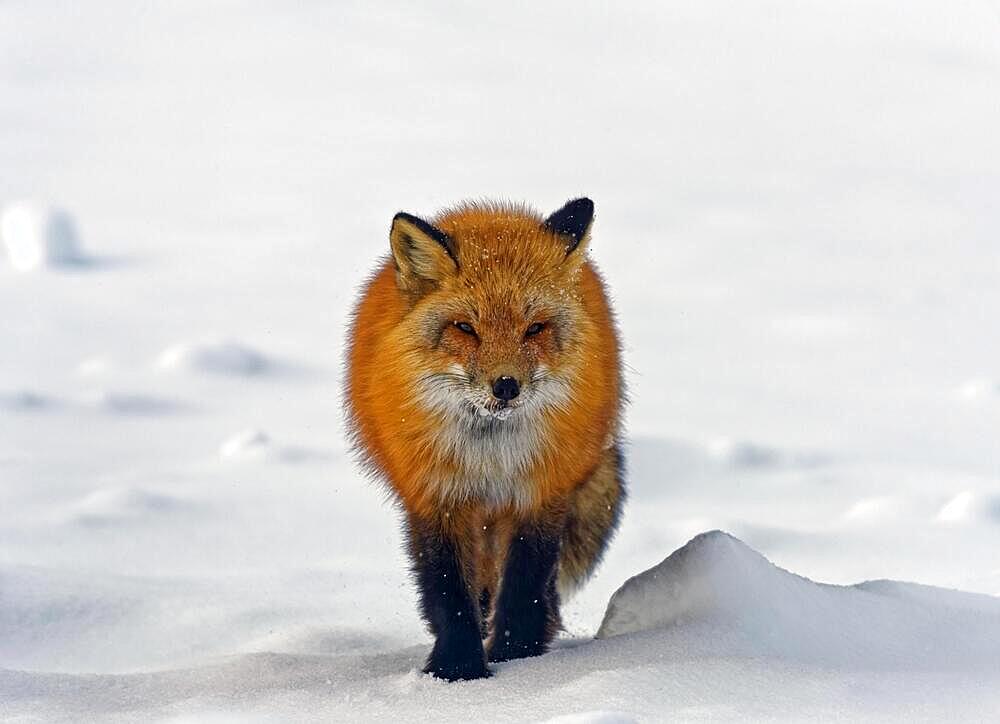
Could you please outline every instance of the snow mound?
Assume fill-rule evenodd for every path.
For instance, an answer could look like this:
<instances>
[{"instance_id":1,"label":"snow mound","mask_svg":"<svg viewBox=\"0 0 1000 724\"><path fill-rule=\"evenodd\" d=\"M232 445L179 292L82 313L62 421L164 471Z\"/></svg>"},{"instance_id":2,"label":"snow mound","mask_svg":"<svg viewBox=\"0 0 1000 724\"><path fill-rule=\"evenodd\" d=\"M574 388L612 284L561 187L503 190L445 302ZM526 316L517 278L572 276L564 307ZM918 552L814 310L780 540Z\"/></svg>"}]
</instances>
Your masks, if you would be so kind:
<instances>
[{"instance_id":1,"label":"snow mound","mask_svg":"<svg viewBox=\"0 0 1000 724\"><path fill-rule=\"evenodd\" d=\"M96 489L69 507L63 515L63 522L87 526L100 527L126 523L174 513L190 511L194 506L190 502L167 494L130 487Z\"/></svg>"},{"instance_id":2,"label":"snow mound","mask_svg":"<svg viewBox=\"0 0 1000 724\"><path fill-rule=\"evenodd\" d=\"M803 450L776 447L749 440L741 440L722 437L707 441L640 436L631 438L627 458L633 484L643 497L668 497L676 499L677 494L688 488L691 480L735 474L811 470L835 463L835 457L821 450ZM691 533L706 529L702 527Z\"/></svg>"},{"instance_id":3,"label":"snow mound","mask_svg":"<svg viewBox=\"0 0 1000 724\"><path fill-rule=\"evenodd\" d=\"M809 468L824 464L829 461L824 456L817 453L808 453L784 450L750 441L733 440L728 438L719 438L712 441L706 446L707 452L711 459L726 466L737 469Z\"/></svg>"},{"instance_id":4,"label":"snow mound","mask_svg":"<svg viewBox=\"0 0 1000 724\"><path fill-rule=\"evenodd\" d=\"M77 265L84 261L80 248L79 238L73 218L66 212L60 209L33 202L19 202L7 206L0 215L0 235L12 266L17 271L24 272L43 267L56 267Z\"/></svg>"},{"instance_id":5,"label":"snow mound","mask_svg":"<svg viewBox=\"0 0 1000 724\"><path fill-rule=\"evenodd\" d=\"M249 429L236 434L224 441L219 450L220 457L227 459L259 459L267 457L273 452L273 444L271 439L264 431L257 429Z\"/></svg>"},{"instance_id":6,"label":"snow mound","mask_svg":"<svg viewBox=\"0 0 1000 724\"><path fill-rule=\"evenodd\" d=\"M1000 397L1000 382L987 378L975 378L965 381L956 391L957 397L963 400L974 402L997 397Z\"/></svg>"},{"instance_id":7,"label":"snow mound","mask_svg":"<svg viewBox=\"0 0 1000 724\"><path fill-rule=\"evenodd\" d=\"M898 582L865 583L849 586L821 584L783 570L735 538L718 530L697 536L658 565L627 581L612 597L597 635L598 639L661 629L683 638L685 646L709 655L774 657L831 666L858 665L896 669L947 669L980 666L1000 670L1000 598Z\"/></svg>"},{"instance_id":8,"label":"snow mound","mask_svg":"<svg viewBox=\"0 0 1000 724\"><path fill-rule=\"evenodd\" d=\"M225 460L248 460L294 463L328 459L328 455L322 451L302 447L278 444L265 432L259 429L248 429L233 435L225 440L219 448L219 456Z\"/></svg>"},{"instance_id":9,"label":"snow mound","mask_svg":"<svg viewBox=\"0 0 1000 724\"><path fill-rule=\"evenodd\" d=\"M1000 494L993 494L979 493L972 491L963 491L954 496L941 508L936 517L937 522L955 524L974 522L989 522L1000 523Z\"/></svg>"},{"instance_id":10,"label":"snow mound","mask_svg":"<svg viewBox=\"0 0 1000 724\"><path fill-rule=\"evenodd\" d=\"M845 522L865 524L884 522L898 516L905 506L905 502L897 496L880 496L866 497L856 501L844 514L842 518Z\"/></svg>"},{"instance_id":11,"label":"snow mound","mask_svg":"<svg viewBox=\"0 0 1000 724\"><path fill-rule=\"evenodd\" d=\"M197 342L176 344L165 350L158 359L158 366L163 369L192 371L223 375L250 376L262 374L273 368L272 362L261 353L243 344L230 340L203 340Z\"/></svg>"}]
</instances>

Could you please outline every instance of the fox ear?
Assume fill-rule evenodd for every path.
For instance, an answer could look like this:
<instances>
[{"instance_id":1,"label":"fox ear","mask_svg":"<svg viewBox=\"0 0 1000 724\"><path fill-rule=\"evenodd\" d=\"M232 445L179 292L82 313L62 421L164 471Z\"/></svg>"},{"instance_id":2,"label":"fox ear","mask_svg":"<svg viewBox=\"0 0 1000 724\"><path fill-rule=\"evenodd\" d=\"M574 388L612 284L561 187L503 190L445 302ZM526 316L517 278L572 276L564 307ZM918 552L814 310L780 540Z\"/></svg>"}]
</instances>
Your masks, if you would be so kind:
<instances>
[{"instance_id":1,"label":"fox ear","mask_svg":"<svg viewBox=\"0 0 1000 724\"><path fill-rule=\"evenodd\" d=\"M397 278L401 287L413 291L417 291L428 282L436 283L457 270L458 264L453 242L449 236L434 226L419 218L408 213L400 212L394 216L390 232L390 241L392 253L398 272Z\"/></svg>"},{"instance_id":2,"label":"fox ear","mask_svg":"<svg viewBox=\"0 0 1000 724\"><path fill-rule=\"evenodd\" d=\"M594 211L594 204L591 199L584 197L569 201L561 208L549 216L544 223L546 228L565 239L567 256L580 247L581 251L585 250L589 237L589 232L592 224Z\"/></svg>"}]
</instances>

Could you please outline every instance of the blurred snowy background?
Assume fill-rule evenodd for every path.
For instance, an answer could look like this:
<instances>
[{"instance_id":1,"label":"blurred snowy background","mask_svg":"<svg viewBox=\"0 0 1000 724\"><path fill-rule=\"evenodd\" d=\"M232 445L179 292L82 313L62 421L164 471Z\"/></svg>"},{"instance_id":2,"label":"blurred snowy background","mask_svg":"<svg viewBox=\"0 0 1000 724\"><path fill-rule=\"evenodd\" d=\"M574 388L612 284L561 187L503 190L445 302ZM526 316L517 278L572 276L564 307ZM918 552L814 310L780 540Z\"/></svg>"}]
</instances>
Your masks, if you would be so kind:
<instances>
[{"instance_id":1,"label":"blurred snowy background","mask_svg":"<svg viewBox=\"0 0 1000 724\"><path fill-rule=\"evenodd\" d=\"M908 679L892 667L874 679L825 660L745 666L761 649L699 667L652 643L622 656L590 643L612 591L702 531L723 527L782 567L816 580L841 584L885 577L1000 596L1000 4L979 2L507 3L481 8L466 3L36 2L0 1L0 594L0 716L30 718L228 716L247 718L529 719L608 708L643 719L868 714L954 714L954 701L978 707L1000 673ZM597 202L593 255L613 291L627 349L632 498L620 533L600 574L566 609L567 643L550 657L508 665L491 681L450 688L416 674L429 640L417 617L393 511L357 472L345 447L340 388L345 323L358 286L387 245L388 222L397 210L427 215L466 197L524 199L545 212L583 193ZM979 599L994 624L983 636L1000 633L997 599ZM906 697L947 691L921 708Z\"/></svg>"}]
</instances>

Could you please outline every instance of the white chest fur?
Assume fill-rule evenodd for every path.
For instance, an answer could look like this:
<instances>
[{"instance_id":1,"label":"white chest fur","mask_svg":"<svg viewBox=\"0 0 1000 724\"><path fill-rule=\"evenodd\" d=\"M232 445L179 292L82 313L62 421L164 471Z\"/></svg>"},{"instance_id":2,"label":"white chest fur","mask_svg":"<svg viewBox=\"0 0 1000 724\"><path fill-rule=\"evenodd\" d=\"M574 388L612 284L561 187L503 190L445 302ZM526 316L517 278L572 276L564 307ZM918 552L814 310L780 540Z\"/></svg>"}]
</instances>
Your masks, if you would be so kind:
<instances>
[{"instance_id":1,"label":"white chest fur","mask_svg":"<svg viewBox=\"0 0 1000 724\"><path fill-rule=\"evenodd\" d=\"M437 453L456 465L456 473L446 478L428 482L433 486L443 503L477 502L492 508L512 507L524 510L531 508L535 501L534 487L528 479L528 474L540 450L540 433L537 424L519 409L503 419L473 414L464 409L460 415L448 415L435 436Z\"/></svg>"}]
</instances>

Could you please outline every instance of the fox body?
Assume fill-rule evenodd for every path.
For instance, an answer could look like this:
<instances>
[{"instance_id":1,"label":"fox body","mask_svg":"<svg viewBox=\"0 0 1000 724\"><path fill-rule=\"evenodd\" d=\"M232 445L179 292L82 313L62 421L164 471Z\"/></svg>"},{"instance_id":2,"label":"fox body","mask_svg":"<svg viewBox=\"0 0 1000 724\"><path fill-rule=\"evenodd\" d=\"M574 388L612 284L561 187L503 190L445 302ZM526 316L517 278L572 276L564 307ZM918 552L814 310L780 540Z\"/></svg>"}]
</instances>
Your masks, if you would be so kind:
<instances>
[{"instance_id":1,"label":"fox body","mask_svg":"<svg viewBox=\"0 0 1000 724\"><path fill-rule=\"evenodd\" d=\"M547 218L511 204L468 203L427 221L405 213L396 214L390 232L391 252L368 282L355 311L350 336L347 388L350 426L355 446L372 473L387 485L404 510L409 548L423 615L436 639L425 671L450 680L489 676L487 662L541 654L559 629L559 600L591 575L616 527L624 498L623 461L619 439L623 398L618 335L601 279L586 255L594 211L590 199L575 199Z\"/></svg>"}]
</instances>

